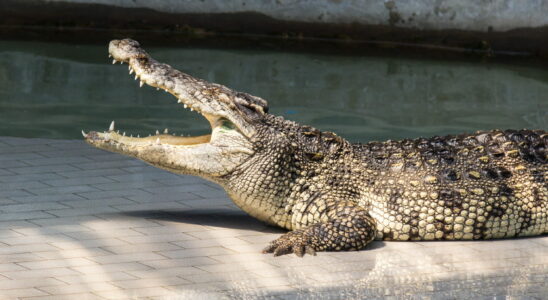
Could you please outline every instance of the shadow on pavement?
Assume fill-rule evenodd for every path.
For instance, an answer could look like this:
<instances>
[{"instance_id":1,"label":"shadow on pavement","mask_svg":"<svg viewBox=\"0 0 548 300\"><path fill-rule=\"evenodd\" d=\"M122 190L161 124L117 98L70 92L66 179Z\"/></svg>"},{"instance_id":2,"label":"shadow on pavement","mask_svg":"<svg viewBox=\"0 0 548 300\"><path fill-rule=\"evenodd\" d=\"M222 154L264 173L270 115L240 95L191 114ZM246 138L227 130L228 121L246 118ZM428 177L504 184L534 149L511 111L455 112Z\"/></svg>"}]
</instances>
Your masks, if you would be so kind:
<instances>
[{"instance_id":1,"label":"shadow on pavement","mask_svg":"<svg viewBox=\"0 0 548 300\"><path fill-rule=\"evenodd\" d=\"M226 210L214 209L196 209L191 211L183 210L174 211L156 210L147 210L124 212L119 213L122 215L141 218L173 222L186 223L209 226L213 226L224 227L233 229L252 230L268 233L282 233L286 230L270 226L249 216L243 212L235 212Z\"/></svg>"}]
</instances>

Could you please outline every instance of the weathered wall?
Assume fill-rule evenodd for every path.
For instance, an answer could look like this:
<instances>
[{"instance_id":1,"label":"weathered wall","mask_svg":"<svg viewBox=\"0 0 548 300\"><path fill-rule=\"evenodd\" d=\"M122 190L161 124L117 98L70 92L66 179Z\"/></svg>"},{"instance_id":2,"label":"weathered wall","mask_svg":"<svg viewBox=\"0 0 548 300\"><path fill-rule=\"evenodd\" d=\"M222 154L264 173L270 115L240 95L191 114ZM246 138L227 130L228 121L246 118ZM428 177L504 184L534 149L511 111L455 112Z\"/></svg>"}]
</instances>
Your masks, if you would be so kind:
<instances>
[{"instance_id":1,"label":"weathered wall","mask_svg":"<svg viewBox=\"0 0 548 300\"><path fill-rule=\"evenodd\" d=\"M318 23L350 24L357 23L367 25L394 25L401 27L431 30L454 29L480 31L494 30L499 32L519 28L548 26L548 1L542 0L527 0L523 1L509 0L394 0L385 1L379 0L374 1L354 0L283 0L271 1L237 0L233 1L219 0L89 0L44 0L40 2L63 2L97 4L102 4L130 8L147 8L166 13L203 13L201 14L255 12L279 20Z\"/></svg>"},{"instance_id":2,"label":"weathered wall","mask_svg":"<svg viewBox=\"0 0 548 300\"><path fill-rule=\"evenodd\" d=\"M413 47L465 52L469 50L486 54L500 53L537 56L548 58L548 0L377 0L373 1L357 0L236 0L232 1L222 0L0 0L0 36L13 33L16 28L26 28L16 34L28 35L28 28L54 28L66 35L67 29L98 28L117 33L103 38L127 36L142 38L143 32L174 32L168 38L207 33L229 33L291 37L298 39L309 37L362 41L366 44ZM41 34L35 34L32 38L39 38ZM88 40L94 35L87 35Z\"/></svg>"}]
</instances>

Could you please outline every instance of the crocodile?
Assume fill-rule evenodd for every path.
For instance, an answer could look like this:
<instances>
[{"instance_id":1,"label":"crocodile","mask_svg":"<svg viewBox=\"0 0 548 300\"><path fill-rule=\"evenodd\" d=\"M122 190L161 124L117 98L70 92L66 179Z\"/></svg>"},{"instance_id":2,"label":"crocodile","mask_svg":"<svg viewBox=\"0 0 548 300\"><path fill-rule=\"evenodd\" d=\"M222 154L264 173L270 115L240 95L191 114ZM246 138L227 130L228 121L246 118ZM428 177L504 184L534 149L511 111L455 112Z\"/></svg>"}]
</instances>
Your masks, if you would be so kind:
<instances>
[{"instance_id":1,"label":"crocodile","mask_svg":"<svg viewBox=\"0 0 548 300\"><path fill-rule=\"evenodd\" d=\"M161 89L175 96L179 105L197 112L211 124L211 134L187 137L158 132L147 137L130 137L115 130L114 120L107 131L82 133L88 143L98 148L138 158L152 165L175 173L199 176L222 186L235 204L250 215L266 223L290 230L270 243L263 251L277 256L291 253L315 255L317 251L363 250L372 240L478 240L542 235L548 233L548 150L548 133L543 130L494 130L463 134L380 142L352 143L332 132L322 131L268 113L268 104L264 99L190 76L154 59L134 39L112 40L109 45L109 56L113 57L113 62L129 63L129 74L134 72L141 83Z\"/></svg>"}]
</instances>

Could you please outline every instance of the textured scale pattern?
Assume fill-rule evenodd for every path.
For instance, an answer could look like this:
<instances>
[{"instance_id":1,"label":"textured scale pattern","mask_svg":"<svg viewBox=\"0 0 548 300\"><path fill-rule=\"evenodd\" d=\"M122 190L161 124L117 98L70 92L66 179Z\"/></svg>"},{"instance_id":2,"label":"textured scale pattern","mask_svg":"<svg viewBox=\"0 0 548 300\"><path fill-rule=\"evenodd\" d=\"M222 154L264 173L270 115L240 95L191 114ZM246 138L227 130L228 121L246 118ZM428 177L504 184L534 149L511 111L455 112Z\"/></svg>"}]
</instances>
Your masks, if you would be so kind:
<instances>
[{"instance_id":1,"label":"textured scale pattern","mask_svg":"<svg viewBox=\"0 0 548 300\"><path fill-rule=\"evenodd\" d=\"M307 245L317 251L361 249L374 238L388 240L463 240L499 238L545 234L548 230L548 185L545 180L548 172L547 154L548 134L544 131L520 130L478 132L474 134L358 144L351 144L331 132L323 132L272 116L264 116L263 142L257 152L263 154L251 160L237 172L230 175L228 190L241 191L233 196L238 205L256 217L276 225L295 231L275 241L264 250L278 255L293 252L302 255Z\"/></svg>"},{"instance_id":2,"label":"textured scale pattern","mask_svg":"<svg viewBox=\"0 0 548 300\"><path fill-rule=\"evenodd\" d=\"M109 132L83 134L89 143L100 148L136 157L156 166L178 173L198 175L221 185L236 204L249 214L265 222L291 230L268 245L264 251L276 255L294 253L300 256L318 251L361 250L374 239L395 240L473 240L541 235L548 232L548 133L541 130L497 130L450 136L352 144L334 133L321 131L269 114L267 102L263 99L198 79L153 60L135 40L112 40L108 50L116 61L126 62L143 83L162 89L178 98L178 103L195 109L210 121L213 133L198 143L195 139L157 135L152 138L128 138L115 133L113 123ZM227 122L231 125L224 129L218 126Z\"/></svg>"}]
</instances>

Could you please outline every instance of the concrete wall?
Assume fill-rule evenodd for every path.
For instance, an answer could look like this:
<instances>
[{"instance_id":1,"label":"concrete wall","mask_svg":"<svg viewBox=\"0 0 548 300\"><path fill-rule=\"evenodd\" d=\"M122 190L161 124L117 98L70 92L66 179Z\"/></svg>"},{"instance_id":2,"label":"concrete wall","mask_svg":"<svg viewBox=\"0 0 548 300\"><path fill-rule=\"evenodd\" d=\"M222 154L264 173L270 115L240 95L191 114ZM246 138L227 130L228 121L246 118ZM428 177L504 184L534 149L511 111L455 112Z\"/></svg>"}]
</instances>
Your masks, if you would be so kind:
<instances>
[{"instance_id":1,"label":"concrete wall","mask_svg":"<svg viewBox=\"0 0 548 300\"><path fill-rule=\"evenodd\" d=\"M221 0L74 0L45 0L44 2L65 2L109 5L128 8L149 8L160 12L185 14L190 13L230 13L253 12L265 15L278 20L320 23L350 24L357 23L367 25L395 25L399 27L433 30L452 29L483 31L491 30L500 31L505 31L518 28L539 27L548 25L548 1L542 0L527 0L523 1L509 0L409 0L387 1L377 0L373 1L355 0L283 0L271 1L237 0L233 1Z\"/></svg>"},{"instance_id":2,"label":"concrete wall","mask_svg":"<svg viewBox=\"0 0 548 300\"><path fill-rule=\"evenodd\" d=\"M332 0L236 0L232 1L222 0L0 0L0 36L8 30L18 27L37 27L60 28L64 31L71 28L96 28L132 31L156 29L176 32L179 36L195 32L256 34L289 37L314 37L358 40L374 43L385 42L403 45L416 45L479 50L488 53L503 52L548 57L548 0L542 0Z\"/></svg>"}]
</instances>

